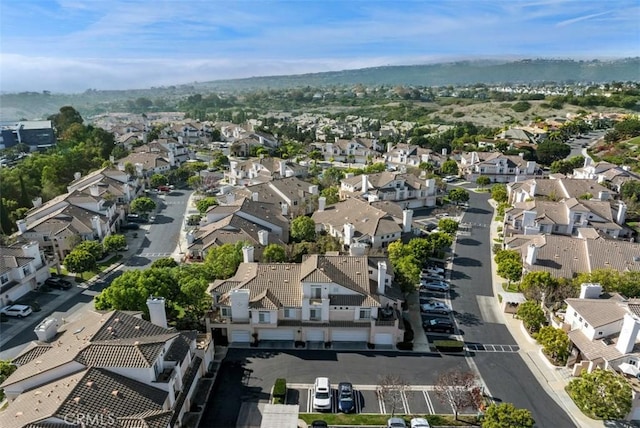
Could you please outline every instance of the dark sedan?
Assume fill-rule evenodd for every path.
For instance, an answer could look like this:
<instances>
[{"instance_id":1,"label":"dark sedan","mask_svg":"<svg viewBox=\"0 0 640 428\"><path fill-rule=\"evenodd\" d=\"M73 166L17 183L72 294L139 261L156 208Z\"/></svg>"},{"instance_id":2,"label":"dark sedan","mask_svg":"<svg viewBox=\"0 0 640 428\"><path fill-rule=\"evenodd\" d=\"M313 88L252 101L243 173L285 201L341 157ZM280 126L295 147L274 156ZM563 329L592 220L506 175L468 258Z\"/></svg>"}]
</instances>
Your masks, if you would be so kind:
<instances>
[{"instance_id":1,"label":"dark sedan","mask_svg":"<svg viewBox=\"0 0 640 428\"><path fill-rule=\"evenodd\" d=\"M454 331L454 324L450 320L441 318L435 318L433 319L428 319L423 322L423 328L428 332L434 332L452 334Z\"/></svg>"},{"instance_id":2,"label":"dark sedan","mask_svg":"<svg viewBox=\"0 0 640 428\"><path fill-rule=\"evenodd\" d=\"M346 413L350 413L355 411L355 406L353 388L352 384L347 382L341 382L338 386L338 408L340 412Z\"/></svg>"},{"instance_id":3,"label":"dark sedan","mask_svg":"<svg viewBox=\"0 0 640 428\"><path fill-rule=\"evenodd\" d=\"M49 287L54 289L65 290L71 289L73 287L71 283L71 282L68 281L60 278L55 277L51 277L46 280L45 279L45 284Z\"/></svg>"}]
</instances>

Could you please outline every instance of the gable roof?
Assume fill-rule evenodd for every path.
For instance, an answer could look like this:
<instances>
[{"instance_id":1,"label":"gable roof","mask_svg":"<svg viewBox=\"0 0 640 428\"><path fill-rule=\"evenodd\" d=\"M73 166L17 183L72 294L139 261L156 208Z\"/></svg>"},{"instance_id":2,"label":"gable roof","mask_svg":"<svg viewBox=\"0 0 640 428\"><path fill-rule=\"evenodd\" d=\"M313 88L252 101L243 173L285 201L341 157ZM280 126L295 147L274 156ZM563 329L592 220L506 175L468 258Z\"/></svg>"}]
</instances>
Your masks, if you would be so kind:
<instances>
[{"instance_id":1,"label":"gable roof","mask_svg":"<svg viewBox=\"0 0 640 428\"><path fill-rule=\"evenodd\" d=\"M615 322L622 321L627 311L621 304L620 300L614 299L591 299L569 298L564 301L573 308L588 324L594 328L601 327Z\"/></svg>"},{"instance_id":2,"label":"gable roof","mask_svg":"<svg viewBox=\"0 0 640 428\"><path fill-rule=\"evenodd\" d=\"M316 224L326 224L330 225L335 229L342 230L345 224L350 223L354 225L357 234L371 237L399 233L402 231L401 227L397 224L395 220L384 211L373 206L366 202L356 198L349 198L344 201L339 202L330 206L326 207L324 211L317 211L313 213L312 218Z\"/></svg>"}]
</instances>

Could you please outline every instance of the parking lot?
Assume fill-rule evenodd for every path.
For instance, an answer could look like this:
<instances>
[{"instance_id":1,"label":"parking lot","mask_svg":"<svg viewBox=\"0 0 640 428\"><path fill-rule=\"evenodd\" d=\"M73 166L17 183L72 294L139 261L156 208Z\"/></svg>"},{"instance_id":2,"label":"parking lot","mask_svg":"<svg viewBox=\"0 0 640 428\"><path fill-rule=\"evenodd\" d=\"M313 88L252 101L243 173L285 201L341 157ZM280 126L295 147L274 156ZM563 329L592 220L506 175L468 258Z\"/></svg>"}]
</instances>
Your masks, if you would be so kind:
<instances>
[{"instance_id":1,"label":"parking lot","mask_svg":"<svg viewBox=\"0 0 640 428\"><path fill-rule=\"evenodd\" d=\"M401 399L397 404L394 414L452 414L455 410L447 403L443 403L438 397L432 385L411 385L407 391L401 392ZM356 413L383 414L392 414L393 401L379 394L377 385L354 385L354 394L356 406ZM299 404L301 413L315 413L313 406L313 384L290 384L286 400L287 404ZM337 390L332 388L332 404L331 413L338 413L338 397ZM476 414L474 408L462 409L461 414Z\"/></svg>"}]
</instances>

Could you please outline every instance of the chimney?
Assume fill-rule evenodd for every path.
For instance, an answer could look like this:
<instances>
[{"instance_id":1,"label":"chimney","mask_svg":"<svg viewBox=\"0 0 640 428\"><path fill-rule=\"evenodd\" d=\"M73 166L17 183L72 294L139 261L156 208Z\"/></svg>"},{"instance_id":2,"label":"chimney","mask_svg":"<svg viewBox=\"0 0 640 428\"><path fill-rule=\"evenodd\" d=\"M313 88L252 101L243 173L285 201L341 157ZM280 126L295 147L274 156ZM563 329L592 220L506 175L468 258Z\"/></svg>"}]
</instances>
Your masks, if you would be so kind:
<instances>
[{"instance_id":1,"label":"chimney","mask_svg":"<svg viewBox=\"0 0 640 428\"><path fill-rule=\"evenodd\" d=\"M408 233L412 231L412 226L413 210L408 209L404 209L406 210L403 210L403 216L402 220L403 230L404 233Z\"/></svg>"},{"instance_id":2,"label":"chimney","mask_svg":"<svg viewBox=\"0 0 640 428\"><path fill-rule=\"evenodd\" d=\"M616 221L619 225L623 225L625 223L626 219L626 214L627 208L626 204L622 201L619 201L618 209L616 217Z\"/></svg>"},{"instance_id":3,"label":"chimney","mask_svg":"<svg viewBox=\"0 0 640 428\"><path fill-rule=\"evenodd\" d=\"M141 177L142 175L143 177L143 165L140 163L136 163L135 165L136 175Z\"/></svg>"},{"instance_id":4,"label":"chimney","mask_svg":"<svg viewBox=\"0 0 640 428\"><path fill-rule=\"evenodd\" d=\"M364 256L366 252L367 246L367 244L359 242L353 242L349 247L349 255L352 256Z\"/></svg>"},{"instance_id":5,"label":"chimney","mask_svg":"<svg viewBox=\"0 0 640 428\"><path fill-rule=\"evenodd\" d=\"M81 173L79 172L75 172L74 175L74 181L79 180L81 177Z\"/></svg>"},{"instance_id":6,"label":"chimney","mask_svg":"<svg viewBox=\"0 0 640 428\"><path fill-rule=\"evenodd\" d=\"M527 252L525 261L529 266L533 266L536 263L537 259L538 247L537 247L533 244L529 244L527 248Z\"/></svg>"},{"instance_id":7,"label":"chimney","mask_svg":"<svg viewBox=\"0 0 640 428\"><path fill-rule=\"evenodd\" d=\"M279 171L281 179L286 177L286 162L285 160L281 160L280 162L279 160Z\"/></svg>"},{"instance_id":8,"label":"chimney","mask_svg":"<svg viewBox=\"0 0 640 428\"><path fill-rule=\"evenodd\" d=\"M32 202L34 208L38 208L42 206L42 197L37 197L33 199Z\"/></svg>"},{"instance_id":9,"label":"chimney","mask_svg":"<svg viewBox=\"0 0 640 428\"><path fill-rule=\"evenodd\" d=\"M318 186L316 185L310 185L308 189L308 192L313 195L317 195L318 193Z\"/></svg>"},{"instance_id":10,"label":"chimney","mask_svg":"<svg viewBox=\"0 0 640 428\"><path fill-rule=\"evenodd\" d=\"M350 223L346 223L343 228L344 230L344 245L350 246L352 243L353 238L355 229L354 225Z\"/></svg>"},{"instance_id":11,"label":"chimney","mask_svg":"<svg viewBox=\"0 0 640 428\"><path fill-rule=\"evenodd\" d=\"M605 201L609 199L609 195L607 191L599 191L598 195L598 199L601 201Z\"/></svg>"},{"instance_id":12,"label":"chimney","mask_svg":"<svg viewBox=\"0 0 640 428\"><path fill-rule=\"evenodd\" d=\"M115 157L112 155L109 156L109 161L113 164L115 164Z\"/></svg>"},{"instance_id":13,"label":"chimney","mask_svg":"<svg viewBox=\"0 0 640 428\"><path fill-rule=\"evenodd\" d=\"M91 196L98 197L99 195L99 188L97 185L93 185L89 187L90 194Z\"/></svg>"},{"instance_id":14,"label":"chimney","mask_svg":"<svg viewBox=\"0 0 640 428\"><path fill-rule=\"evenodd\" d=\"M259 196L258 192L253 192L252 195L252 201L257 202L258 202L259 198Z\"/></svg>"},{"instance_id":15,"label":"chimney","mask_svg":"<svg viewBox=\"0 0 640 428\"><path fill-rule=\"evenodd\" d=\"M616 344L616 349L623 354L629 354L633 349L640 330L640 320L628 313L624 316L622 328L619 334L618 340Z\"/></svg>"},{"instance_id":16,"label":"chimney","mask_svg":"<svg viewBox=\"0 0 640 428\"><path fill-rule=\"evenodd\" d=\"M326 197L322 196L318 198L318 212L323 212L325 209L326 201Z\"/></svg>"},{"instance_id":17,"label":"chimney","mask_svg":"<svg viewBox=\"0 0 640 428\"><path fill-rule=\"evenodd\" d=\"M447 148L442 148L441 152L442 156L447 156L448 153Z\"/></svg>"},{"instance_id":18,"label":"chimney","mask_svg":"<svg viewBox=\"0 0 640 428\"><path fill-rule=\"evenodd\" d=\"M42 322L35 327L34 331L37 336L38 340L42 342L50 342L56 335L58 331L57 329L59 325L57 319L53 318L45 318Z\"/></svg>"},{"instance_id":19,"label":"chimney","mask_svg":"<svg viewBox=\"0 0 640 428\"><path fill-rule=\"evenodd\" d=\"M588 156L587 155L584 159L583 169L591 165L592 159Z\"/></svg>"},{"instance_id":20,"label":"chimney","mask_svg":"<svg viewBox=\"0 0 640 428\"><path fill-rule=\"evenodd\" d=\"M536 193L537 183L535 179L533 180L532 181L530 187L530 197L533 198L535 197Z\"/></svg>"},{"instance_id":21,"label":"chimney","mask_svg":"<svg viewBox=\"0 0 640 428\"><path fill-rule=\"evenodd\" d=\"M101 227L100 218L99 216L93 216L91 219L92 227L93 229L97 234L100 239L103 236Z\"/></svg>"},{"instance_id":22,"label":"chimney","mask_svg":"<svg viewBox=\"0 0 640 428\"><path fill-rule=\"evenodd\" d=\"M368 178L367 174L362 174L362 185L361 183L362 190L361 188L363 194L368 192Z\"/></svg>"},{"instance_id":23,"label":"chimney","mask_svg":"<svg viewBox=\"0 0 640 428\"><path fill-rule=\"evenodd\" d=\"M281 202L281 212L282 216L288 216L288 207L289 207L287 203L283 202L282 204Z\"/></svg>"},{"instance_id":24,"label":"chimney","mask_svg":"<svg viewBox=\"0 0 640 428\"><path fill-rule=\"evenodd\" d=\"M242 248L243 258L243 262L246 263L250 263L254 262L254 247L252 246L243 246Z\"/></svg>"},{"instance_id":25,"label":"chimney","mask_svg":"<svg viewBox=\"0 0 640 428\"><path fill-rule=\"evenodd\" d=\"M532 234L531 230L535 225L535 221L537 214L535 211L523 211L523 215L522 226L525 235L530 234ZM526 231L529 230L529 232Z\"/></svg>"},{"instance_id":26,"label":"chimney","mask_svg":"<svg viewBox=\"0 0 640 428\"><path fill-rule=\"evenodd\" d=\"M602 293L602 286L598 283L583 283L580 287L580 292L579 299L598 299Z\"/></svg>"},{"instance_id":27,"label":"chimney","mask_svg":"<svg viewBox=\"0 0 640 428\"><path fill-rule=\"evenodd\" d=\"M427 190L427 194L428 196L432 196L436 194L436 188L435 183L436 185L436 180L433 178L429 178L431 179L426 179L425 183Z\"/></svg>"},{"instance_id":28,"label":"chimney","mask_svg":"<svg viewBox=\"0 0 640 428\"><path fill-rule=\"evenodd\" d=\"M393 143L389 142L388 142L386 146L386 152L388 153L392 151L393 149Z\"/></svg>"},{"instance_id":29,"label":"chimney","mask_svg":"<svg viewBox=\"0 0 640 428\"><path fill-rule=\"evenodd\" d=\"M26 233L27 229L27 225L26 220L22 219L21 220L17 220L16 223L20 234Z\"/></svg>"},{"instance_id":30,"label":"chimney","mask_svg":"<svg viewBox=\"0 0 640 428\"><path fill-rule=\"evenodd\" d=\"M227 204L233 204L235 201L235 194L231 192L226 195L226 200Z\"/></svg>"},{"instance_id":31,"label":"chimney","mask_svg":"<svg viewBox=\"0 0 640 428\"><path fill-rule=\"evenodd\" d=\"M269 245L268 240L268 231L266 230L259 230L258 233L258 238L260 245L265 246Z\"/></svg>"},{"instance_id":32,"label":"chimney","mask_svg":"<svg viewBox=\"0 0 640 428\"><path fill-rule=\"evenodd\" d=\"M384 295L385 291L386 282L386 278L387 266L385 261L379 261L377 265L378 268L377 273L377 295Z\"/></svg>"},{"instance_id":33,"label":"chimney","mask_svg":"<svg viewBox=\"0 0 640 428\"><path fill-rule=\"evenodd\" d=\"M353 178L354 177L354 173L350 172L345 174L345 179Z\"/></svg>"},{"instance_id":34,"label":"chimney","mask_svg":"<svg viewBox=\"0 0 640 428\"><path fill-rule=\"evenodd\" d=\"M162 297L157 297L151 296L147 299L146 303L148 307L150 316L150 322L156 325L164 328L168 328L166 315L165 308L165 299Z\"/></svg>"}]
</instances>

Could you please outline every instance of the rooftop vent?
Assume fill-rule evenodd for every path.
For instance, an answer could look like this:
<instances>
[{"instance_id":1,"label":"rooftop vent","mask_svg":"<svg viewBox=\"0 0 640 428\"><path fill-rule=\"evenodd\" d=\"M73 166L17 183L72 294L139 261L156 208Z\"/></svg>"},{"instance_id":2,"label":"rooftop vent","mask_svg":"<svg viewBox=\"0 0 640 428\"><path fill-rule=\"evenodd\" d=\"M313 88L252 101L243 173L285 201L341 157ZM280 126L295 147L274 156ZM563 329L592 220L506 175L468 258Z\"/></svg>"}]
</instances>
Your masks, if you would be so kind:
<instances>
[{"instance_id":1,"label":"rooftop vent","mask_svg":"<svg viewBox=\"0 0 640 428\"><path fill-rule=\"evenodd\" d=\"M94 382L90 380L91 381L87 381L86 384L86 386L90 388L93 386Z\"/></svg>"}]
</instances>

